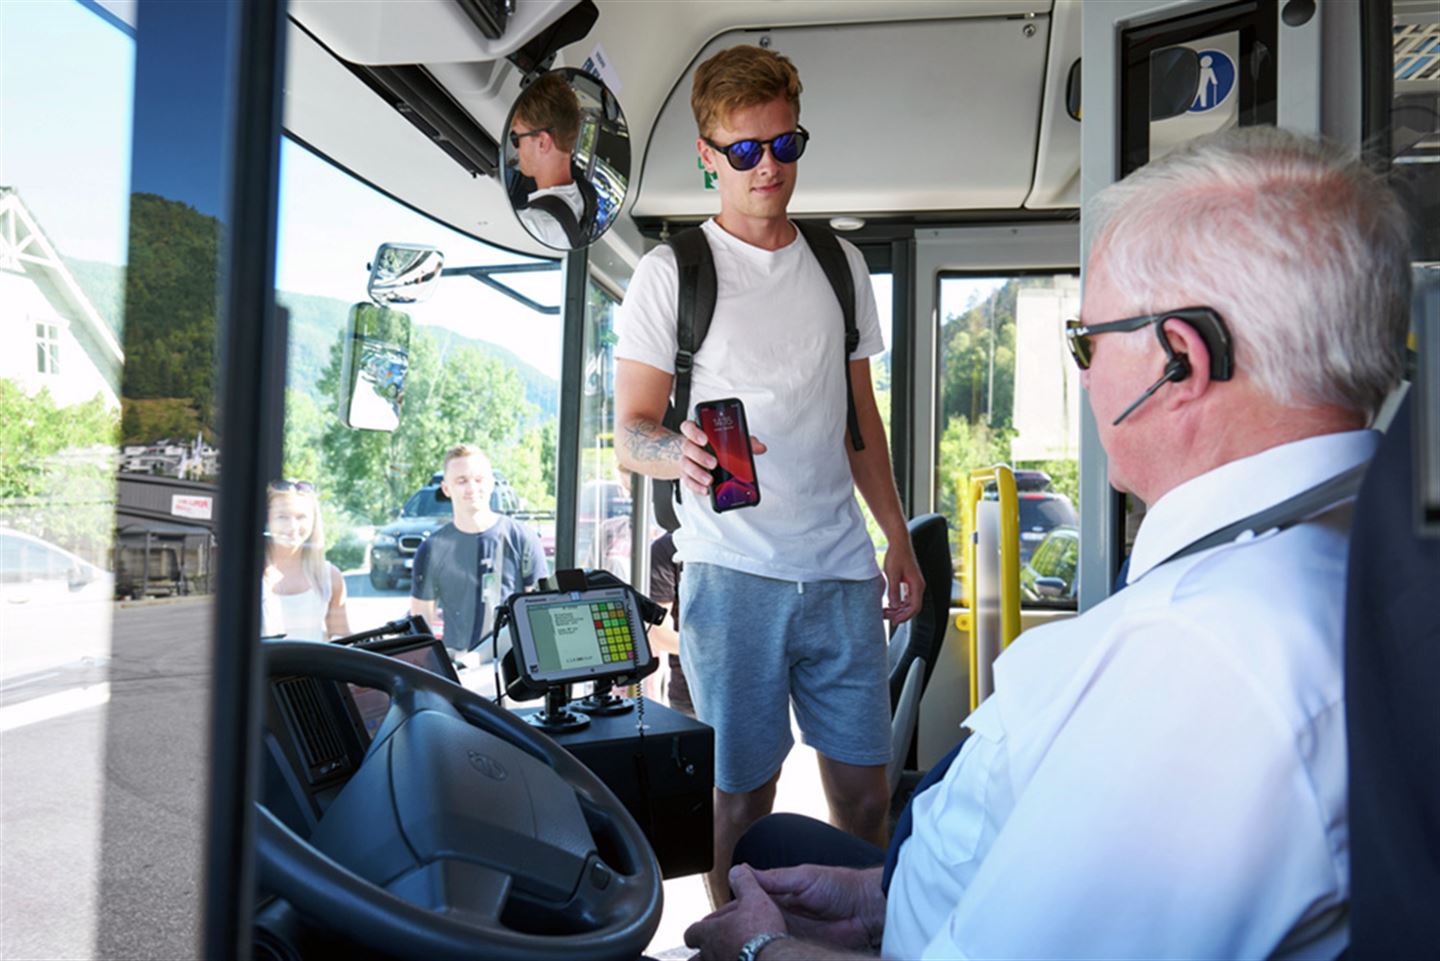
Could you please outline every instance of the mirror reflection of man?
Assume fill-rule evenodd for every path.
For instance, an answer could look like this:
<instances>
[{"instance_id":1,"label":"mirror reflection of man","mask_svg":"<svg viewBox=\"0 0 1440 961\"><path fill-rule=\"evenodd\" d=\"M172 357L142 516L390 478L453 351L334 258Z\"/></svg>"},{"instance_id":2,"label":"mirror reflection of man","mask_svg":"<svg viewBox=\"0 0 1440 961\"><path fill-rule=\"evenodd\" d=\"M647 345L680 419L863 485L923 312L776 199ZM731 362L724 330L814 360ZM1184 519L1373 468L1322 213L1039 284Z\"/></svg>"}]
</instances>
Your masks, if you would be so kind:
<instances>
[{"instance_id":1,"label":"mirror reflection of man","mask_svg":"<svg viewBox=\"0 0 1440 961\"><path fill-rule=\"evenodd\" d=\"M518 210L520 220L537 240L557 249L571 249L583 245L585 238L581 229L585 206L584 197L574 178L572 156L579 133L580 111L578 99L562 73L550 72L539 77L523 91L514 108L509 136L516 153L519 170L525 176L533 179L537 189L528 195L526 206ZM573 222L565 222L566 208L572 213ZM556 197L564 206L542 199Z\"/></svg>"},{"instance_id":2,"label":"mirror reflection of man","mask_svg":"<svg viewBox=\"0 0 1440 961\"><path fill-rule=\"evenodd\" d=\"M433 626L437 605L444 616L444 642L453 653L475 649L484 637L497 605L515 592L531 587L550 573L538 535L532 528L494 511L490 503L496 480L488 457L475 445L460 444L447 451L443 467L442 492L453 501L453 519L429 536L416 552L412 578L411 613L423 615Z\"/></svg>"}]
</instances>

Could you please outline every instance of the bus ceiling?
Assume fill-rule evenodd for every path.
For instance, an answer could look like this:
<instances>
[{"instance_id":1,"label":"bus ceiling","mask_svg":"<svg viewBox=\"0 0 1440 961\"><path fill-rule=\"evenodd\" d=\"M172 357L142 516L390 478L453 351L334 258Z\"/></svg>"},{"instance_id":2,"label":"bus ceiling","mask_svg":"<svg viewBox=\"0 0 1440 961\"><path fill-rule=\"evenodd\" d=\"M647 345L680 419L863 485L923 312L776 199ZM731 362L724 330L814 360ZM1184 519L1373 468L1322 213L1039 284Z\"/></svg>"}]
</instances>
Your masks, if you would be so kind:
<instances>
[{"instance_id":1,"label":"bus ceiling","mask_svg":"<svg viewBox=\"0 0 1440 961\"><path fill-rule=\"evenodd\" d=\"M596 71L614 90L629 126L634 161L630 191L616 225L599 243L601 257L633 264L662 222L699 220L716 212L719 201L697 165L688 93L693 66L717 49L745 42L769 46L794 60L805 78L804 119L814 138L791 210L801 215L938 220L1075 209L1079 199L1080 125L1066 111L1066 80L1081 50L1079 0L865 0L829 4L739 0L723 3L538 0L516 5L499 37L487 36L485 21L472 7L504 7L489 0L426 4L392 0L291 0L284 124L291 136L360 177L457 229L521 253L554 257L522 228L494 171L509 109L529 68L544 66L546 46L561 42L550 64Z\"/></svg>"}]
</instances>

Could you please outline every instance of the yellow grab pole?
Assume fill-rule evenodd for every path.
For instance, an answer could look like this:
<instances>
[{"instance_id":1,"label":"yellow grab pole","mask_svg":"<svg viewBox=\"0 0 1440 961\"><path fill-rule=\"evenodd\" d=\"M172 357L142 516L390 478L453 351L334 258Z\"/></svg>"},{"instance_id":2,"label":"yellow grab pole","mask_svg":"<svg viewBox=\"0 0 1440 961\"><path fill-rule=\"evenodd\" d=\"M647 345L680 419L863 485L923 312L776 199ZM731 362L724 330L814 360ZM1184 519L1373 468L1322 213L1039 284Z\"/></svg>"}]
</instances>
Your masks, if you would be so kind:
<instances>
[{"instance_id":1,"label":"yellow grab pole","mask_svg":"<svg viewBox=\"0 0 1440 961\"><path fill-rule=\"evenodd\" d=\"M1000 514L1000 601L1002 650L1020 634L1019 545L1018 499L1013 470L1004 464L974 471L966 479L962 477L958 500L962 505L962 536L964 544L965 574L963 582L964 600L969 613L963 628L968 627L970 640L970 698L972 711L979 705L978 675L979 671L978 632L975 589L976 554L976 513L987 483L995 483L998 491Z\"/></svg>"}]
</instances>

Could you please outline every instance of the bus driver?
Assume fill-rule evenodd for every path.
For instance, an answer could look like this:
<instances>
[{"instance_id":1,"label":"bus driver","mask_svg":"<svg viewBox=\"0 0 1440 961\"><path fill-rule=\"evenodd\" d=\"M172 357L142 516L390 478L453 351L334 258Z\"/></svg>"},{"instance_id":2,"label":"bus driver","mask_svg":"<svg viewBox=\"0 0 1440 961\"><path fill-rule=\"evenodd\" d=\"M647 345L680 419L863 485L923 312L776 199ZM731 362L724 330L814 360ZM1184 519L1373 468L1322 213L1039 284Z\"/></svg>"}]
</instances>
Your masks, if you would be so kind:
<instances>
[{"instance_id":1,"label":"bus driver","mask_svg":"<svg viewBox=\"0 0 1440 961\"><path fill-rule=\"evenodd\" d=\"M1366 428L1402 374L1410 285L1407 217L1387 186L1359 163L1274 128L1254 127L1191 143L1105 190L1086 214L1093 233L1081 323L1069 331L1114 485L1150 505L1131 554L1127 588L1077 618L1027 631L995 663L995 692L965 721L971 732L940 781L915 797L886 896L882 867L733 868L736 903L691 927L685 938L708 958L822 958L880 946L885 957L1338 957L1348 942L1349 871L1342 647L1349 503L1296 512L1284 529L1256 522L1257 533L1187 554L1203 538L1369 462L1379 436ZM879 865L878 850L801 851L794 823L783 825L789 860ZM1213 335L1212 313L1228 325L1234 348L1233 378L1216 379L1227 345ZM756 835L776 829L773 818L743 840L737 861L774 848Z\"/></svg>"}]
</instances>

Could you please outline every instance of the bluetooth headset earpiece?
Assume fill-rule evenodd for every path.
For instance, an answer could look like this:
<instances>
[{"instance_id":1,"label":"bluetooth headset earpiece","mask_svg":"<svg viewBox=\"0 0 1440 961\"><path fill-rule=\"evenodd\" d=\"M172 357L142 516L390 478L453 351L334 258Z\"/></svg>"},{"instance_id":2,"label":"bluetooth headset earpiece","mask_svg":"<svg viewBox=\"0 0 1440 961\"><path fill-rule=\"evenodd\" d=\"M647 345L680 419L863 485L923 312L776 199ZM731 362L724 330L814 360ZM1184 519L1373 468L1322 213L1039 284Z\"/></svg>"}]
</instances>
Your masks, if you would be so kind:
<instances>
[{"instance_id":1,"label":"bluetooth headset earpiece","mask_svg":"<svg viewBox=\"0 0 1440 961\"><path fill-rule=\"evenodd\" d=\"M1210 356L1210 379L1218 381L1228 381L1233 375L1233 349L1228 330L1218 313L1208 308L1188 308L1165 316L1165 320L1176 320L1187 324L1198 333L1205 343ZM1166 383L1183 381L1191 375L1192 369L1187 354L1175 352L1165 333L1163 320L1155 325L1156 334L1168 359L1161 377L1130 405L1112 422L1112 426L1117 426Z\"/></svg>"}]
</instances>

